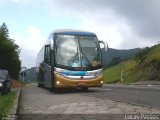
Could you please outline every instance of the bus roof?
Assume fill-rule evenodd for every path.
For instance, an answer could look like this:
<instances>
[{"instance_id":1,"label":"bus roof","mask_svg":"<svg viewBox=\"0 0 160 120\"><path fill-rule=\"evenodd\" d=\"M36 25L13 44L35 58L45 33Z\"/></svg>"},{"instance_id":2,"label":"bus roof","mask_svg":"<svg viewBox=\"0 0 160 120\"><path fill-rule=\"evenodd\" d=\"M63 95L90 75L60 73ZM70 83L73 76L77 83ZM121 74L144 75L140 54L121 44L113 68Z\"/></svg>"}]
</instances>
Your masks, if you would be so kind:
<instances>
[{"instance_id":1,"label":"bus roof","mask_svg":"<svg viewBox=\"0 0 160 120\"><path fill-rule=\"evenodd\" d=\"M56 34L60 34L73 35L83 35L86 36L84 35L89 36L96 36L96 34L88 31L77 30L71 29L59 29L57 30L56 30L52 33Z\"/></svg>"}]
</instances>

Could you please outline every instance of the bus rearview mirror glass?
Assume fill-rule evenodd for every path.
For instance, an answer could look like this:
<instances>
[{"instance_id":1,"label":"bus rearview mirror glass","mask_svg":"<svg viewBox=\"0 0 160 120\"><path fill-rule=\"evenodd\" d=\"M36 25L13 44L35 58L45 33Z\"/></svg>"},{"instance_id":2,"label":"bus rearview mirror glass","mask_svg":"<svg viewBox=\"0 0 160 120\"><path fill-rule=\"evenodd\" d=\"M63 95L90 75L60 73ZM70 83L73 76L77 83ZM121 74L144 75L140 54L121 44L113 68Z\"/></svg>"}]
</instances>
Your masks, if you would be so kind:
<instances>
[{"instance_id":1,"label":"bus rearview mirror glass","mask_svg":"<svg viewBox=\"0 0 160 120\"><path fill-rule=\"evenodd\" d=\"M103 41L99 41L100 47L100 48L105 50L106 52L108 48L108 44Z\"/></svg>"}]
</instances>

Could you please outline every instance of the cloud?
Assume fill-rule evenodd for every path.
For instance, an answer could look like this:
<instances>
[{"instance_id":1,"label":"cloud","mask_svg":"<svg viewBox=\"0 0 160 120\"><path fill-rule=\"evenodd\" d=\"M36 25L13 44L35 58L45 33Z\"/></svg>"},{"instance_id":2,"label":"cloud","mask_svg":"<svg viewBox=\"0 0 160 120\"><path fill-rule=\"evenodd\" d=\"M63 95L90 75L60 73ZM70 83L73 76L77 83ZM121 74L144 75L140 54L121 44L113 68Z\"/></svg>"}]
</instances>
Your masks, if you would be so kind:
<instances>
[{"instance_id":1,"label":"cloud","mask_svg":"<svg viewBox=\"0 0 160 120\"><path fill-rule=\"evenodd\" d=\"M88 20L86 16L82 16L79 18L81 21L81 25L80 23L79 29L91 31L97 34L99 40L107 41L110 46L117 48L118 47L118 43L119 45L122 41L122 37L120 33L119 35L118 29L118 26L109 24L108 22L107 26L109 27L106 28L103 23L97 24L96 21L90 21L89 19ZM91 18L92 19L91 15L89 18Z\"/></svg>"},{"instance_id":2,"label":"cloud","mask_svg":"<svg viewBox=\"0 0 160 120\"><path fill-rule=\"evenodd\" d=\"M4 3L13 2L18 3L22 2L25 3L23 2L28 3L32 1L33 0L0 0L0 3Z\"/></svg>"},{"instance_id":3,"label":"cloud","mask_svg":"<svg viewBox=\"0 0 160 120\"><path fill-rule=\"evenodd\" d=\"M138 47L150 46L156 44L160 39L160 15L159 17L160 11L160 0L133 0L135 1L127 0L0 0L0 6L3 6L3 2L5 4L13 3L17 6L18 5L22 8L35 8L36 3L41 3L42 5L41 7L44 12L47 10L46 16L49 15L49 19L55 21L63 27L64 23L70 25L71 28L85 30L95 32L100 40L104 40L108 42L109 46L115 48L126 49ZM12 33L11 36L21 48L22 50L20 55L24 65L28 67L35 66L36 62L36 57L39 50L43 44L46 39L38 27L36 27L33 23L29 23L34 25L31 25L26 28L23 33L27 33L23 36L17 33ZM70 23L66 23L72 21L77 24L75 26ZM48 19L47 16L43 19ZM61 20L58 23L57 20ZM40 9L35 9L38 11ZM51 24L48 22L49 26ZM29 16L26 17L29 19Z\"/></svg>"},{"instance_id":4,"label":"cloud","mask_svg":"<svg viewBox=\"0 0 160 120\"><path fill-rule=\"evenodd\" d=\"M92 31L97 33L99 37L103 39L108 41L109 45L111 45L111 47L124 48L142 47L155 44L160 38L160 29L159 24L160 18L159 13L160 15L160 1L158 0L152 0L148 1L144 0L136 0L132 1L128 0L87 0L80 1L70 0L44 0L44 1L48 7L50 12L52 11L53 16L58 14L62 16L68 16L72 18L78 18L80 22L81 23L79 27L83 29Z\"/></svg>"},{"instance_id":5,"label":"cloud","mask_svg":"<svg viewBox=\"0 0 160 120\"><path fill-rule=\"evenodd\" d=\"M16 3L30 4L30 3L33 3L35 0L33 1L33 0L11 0ZM36 1L37 1L37 0Z\"/></svg>"},{"instance_id":6,"label":"cloud","mask_svg":"<svg viewBox=\"0 0 160 120\"><path fill-rule=\"evenodd\" d=\"M15 5L24 6L22 7L30 6L30 7L34 5L35 4L37 3L35 2L39 2L42 0L0 0L0 6L4 7L4 5L8 5L7 6L14 4Z\"/></svg>"},{"instance_id":7,"label":"cloud","mask_svg":"<svg viewBox=\"0 0 160 120\"><path fill-rule=\"evenodd\" d=\"M21 0L13 0L13 2L19 2Z\"/></svg>"},{"instance_id":8,"label":"cloud","mask_svg":"<svg viewBox=\"0 0 160 120\"><path fill-rule=\"evenodd\" d=\"M159 13L160 15L160 1L158 0L154 0L150 1L142 0L138 1L140 0L129 1L123 0L116 0L114 1L106 1L104 4L108 5L112 10L116 12L117 15L121 15L121 16L125 17L128 23L132 28L134 31L135 32L141 36L146 37L155 38L155 39L160 37L160 27L156 26L159 25L160 18Z\"/></svg>"},{"instance_id":9,"label":"cloud","mask_svg":"<svg viewBox=\"0 0 160 120\"><path fill-rule=\"evenodd\" d=\"M22 66L24 66L24 65L28 67L31 67L36 65L36 61L37 55L40 49L44 43L46 39L38 28L32 25L30 26L28 26L25 31L26 31L26 35L24 36L20 36L19 34L13 33L11 34L11 38L15 39L15 43L19 45L21 50L20 57L20 58L22 62Z\"/></svg>"}]
</instances>

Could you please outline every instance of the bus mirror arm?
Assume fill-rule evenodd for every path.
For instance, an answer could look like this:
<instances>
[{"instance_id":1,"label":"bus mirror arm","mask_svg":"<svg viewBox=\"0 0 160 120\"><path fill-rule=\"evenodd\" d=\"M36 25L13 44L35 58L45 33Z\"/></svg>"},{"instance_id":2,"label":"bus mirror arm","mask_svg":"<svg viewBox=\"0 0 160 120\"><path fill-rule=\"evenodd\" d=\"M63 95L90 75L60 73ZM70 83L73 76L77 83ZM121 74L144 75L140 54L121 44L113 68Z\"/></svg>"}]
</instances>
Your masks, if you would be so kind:
<instances>
[{"instance_id":1,"label":"bus mirror arm","mask_svg":"<svg viewBox=\"0 0 160 120\"><path fill-rule=\"evenodd\" d=\"M106 52L108 48L108 44L107 43L103 41L99 41L99 44L102 44L100 43L104 44L104 49Z\"/></svg>"}]
</instances>

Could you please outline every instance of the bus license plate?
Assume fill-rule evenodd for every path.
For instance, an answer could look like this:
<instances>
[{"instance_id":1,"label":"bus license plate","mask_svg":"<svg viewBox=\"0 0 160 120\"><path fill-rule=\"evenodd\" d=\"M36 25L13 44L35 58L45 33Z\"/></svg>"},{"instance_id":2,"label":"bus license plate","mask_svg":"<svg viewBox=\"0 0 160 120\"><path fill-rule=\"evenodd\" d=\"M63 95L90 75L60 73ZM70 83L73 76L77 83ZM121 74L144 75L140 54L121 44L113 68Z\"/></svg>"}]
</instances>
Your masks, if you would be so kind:
<instances>
[{"instance_id":1,"label":"bus license plate","mask_svg":"<svg viewBox=\"0 0 160 120\"><path fill-rule=\"evenodd\" d=\"M78 83L79 86L86 86L86 83L82 82L83 83Z\"/></svg>"}]
</instances>

